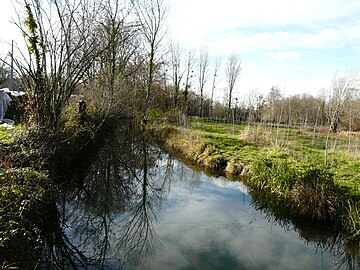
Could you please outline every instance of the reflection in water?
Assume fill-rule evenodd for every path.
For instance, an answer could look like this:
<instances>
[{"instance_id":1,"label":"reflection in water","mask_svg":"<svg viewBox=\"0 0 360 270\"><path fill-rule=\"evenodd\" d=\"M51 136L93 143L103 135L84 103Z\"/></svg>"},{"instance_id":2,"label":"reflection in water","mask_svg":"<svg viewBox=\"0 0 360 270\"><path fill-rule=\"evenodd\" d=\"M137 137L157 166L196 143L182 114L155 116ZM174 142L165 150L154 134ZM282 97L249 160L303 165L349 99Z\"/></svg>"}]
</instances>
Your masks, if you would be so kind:
<instances>
[{"instance_id":1,"label":"reflection in water","mask_svg":"<svg viewBox=\"0 0 360 270\"><path fill-rule=\"evenodd\" d=\"M304 240L306 244L315 246L317 250L324 252L326 251L333 255L334 253L336 269L360 269L360 256L359 258L360 245L359 241L347 241L346 236L341 233L327 229L323 226L315 226L312 224L302 220L296 220L287 218L281 210L281 207L272 207L278 202L255 191L250 192L253 199L252 204L254 208L262 212L267 220L272 223L281 225L287 231L293 230L297 232L300 238Z\"/></svg>"},{"instance_id":2,"label":"reflection in water","mask_svg":"<svg viewBox=\"0 0 360 270\"><path fill-rule=\"evenodd\" d=\"M129 126L120 126L112 135L104 138L103 146L98 150L79 187L68 190L58 202L50 228L48 246L48 261L60 269L127 269L131 268L160 269L267 269L330 269L343 268L356 269L359 265L358 244L353 250L347 246L340 236L321 230L316 231L308 226L287 220L279 214L267 210L261 198L252 199L243 185L218 178L208 178L203 174L190 169L148 144L143 135L135 136ZM341 264L334 265L334 260Z\"/></svg>"},{"instance_id":3,"label":"reflection in water","mask_svg":"<svg viewBox=\"0 0 360 270\"><path fill-rule=\"evenodd\" d=\"M133 265L143 265L154 255L154 251L160 244L154 226L157 211L161 206L162 198L169 189L169 182L172 178L172 160L167 158L165 166L158 166L161 161L161 152L157 149L149 146L145 140L144 136L134 137L130 129L123 126L116 131L117 136L106 138L104 144L89 169L82 186L77 192L68 194L64 201L64 206L67 212L66 214L67 226L74 229L66 231L69 237L76 240L79 249L83 251L86 256L96 261L96 267L105 268L108 258L118 258L118 266L127 263ZM162 170L163 178L154 180L154 176L159 175L159 170Z\"/></svg>"}]
</instances>

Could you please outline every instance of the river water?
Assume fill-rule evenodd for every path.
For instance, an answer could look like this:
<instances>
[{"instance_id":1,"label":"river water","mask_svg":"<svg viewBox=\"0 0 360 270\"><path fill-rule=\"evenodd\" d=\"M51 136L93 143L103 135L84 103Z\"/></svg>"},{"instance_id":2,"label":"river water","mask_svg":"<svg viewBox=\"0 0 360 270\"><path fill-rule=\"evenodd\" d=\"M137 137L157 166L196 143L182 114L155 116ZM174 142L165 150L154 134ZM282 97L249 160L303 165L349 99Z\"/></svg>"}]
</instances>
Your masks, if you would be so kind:
<instances>
[{"instance_id":1,"label":"river water","mask_svg":"<svg viewBox=\"0 0 360 270\"><path fill-rule=\"evenodd\" d=\"M309 224L296 225L290 221L277 218L264 208L260 210L259 204L253 200L247 188L240 182L234 182L221 177L209 176L202 172L188 166L145 142L144 138L131 136L130 129L122 128L104 141L102 146L91 158L90 165L80 172L81 178L76 180L76 187L68 188L57 202L64 245L69 256L64 256L62 251L52 252L54 257L66 257L62 263L63 268L96 269L356 269L358 265L358 253L349 250L339 237Z\"/></svg>"}]
</instances>

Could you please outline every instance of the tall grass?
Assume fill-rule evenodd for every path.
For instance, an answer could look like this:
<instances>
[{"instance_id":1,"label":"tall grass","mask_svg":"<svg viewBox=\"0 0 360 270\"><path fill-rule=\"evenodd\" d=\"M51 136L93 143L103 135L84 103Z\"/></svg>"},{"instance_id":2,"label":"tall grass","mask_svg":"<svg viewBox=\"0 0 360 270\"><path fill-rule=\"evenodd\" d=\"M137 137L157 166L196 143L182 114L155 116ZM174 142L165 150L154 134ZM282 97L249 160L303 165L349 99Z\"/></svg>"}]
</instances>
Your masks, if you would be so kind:
<instances>
[{"instance_id":1,"label":"tall grass","mask_svg":"<svg viewBox=\"0 0 360 270\"><path fill-rule=\"evenodd\" d=\"M340 225L342 225L344 230L348 232L349 232L349 237L352 239L359 239L360 237L360 209L359 211L360 202L358 201L351 200L347 200L343 206L342 220L343 218L344 222Z\"/></svg>"},{"instance_id":2,"label":"tall grass","mask_svg":"<svg viewBox=\"0 0 360 270\"><path fill-rule=\"evenodd\" d=\"M241 132L239 137L241 140L245 140L249 142L258 144L262 146L271 146L275 144L275 140L271 130L267 129L264 127L259 125L259 126L254 127L252 126L248 126Z\"/></svg>"},{"instance_id":3,"label":"tall grass","mask_svg":"<svg viewBox=\"0 0 360 270\"><path fill-rule=\"evenodd\" d=\"M267 192L277 197L284 202L284 206L297 215L312 219L318 221L325 222L333 220L336 216L338 212L337 205L338 197L336 193L336 188L334 184L333 174L323 167L305 164L300 164L288 159L263 158L256 161L252 164L253 173L251 178L247 181L250 185L260 191Z\"/></svg>"}]
</instances>

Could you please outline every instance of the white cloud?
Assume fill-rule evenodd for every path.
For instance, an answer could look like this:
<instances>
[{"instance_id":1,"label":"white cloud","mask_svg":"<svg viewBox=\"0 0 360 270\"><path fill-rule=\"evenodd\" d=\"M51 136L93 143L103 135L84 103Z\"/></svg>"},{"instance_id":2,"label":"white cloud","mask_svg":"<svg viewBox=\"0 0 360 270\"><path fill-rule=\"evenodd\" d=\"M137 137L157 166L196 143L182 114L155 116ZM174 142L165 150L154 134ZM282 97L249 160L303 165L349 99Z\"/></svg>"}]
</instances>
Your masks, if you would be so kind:
<instances>
[{"instance_id":1,"label":"white cloud","mask_svg":"<svg viewBox=\"0 0 360 270\"><path fill-rule=\"evenodd\" d=\"M279 26L292 24L301 25L312 25L322 21L337 18L354 14L360 10L360 2L356 0L350 0L345 2L338 0L319 0L315 1L311 0L294 1L282 0L275 0L271 1L265 0L251 0L253 1L235 0L207 1L206 0L170 0L169 2L173 12L170 15L171 19L185 25L188 21L195 22L207 28L221 29L228 28L250 26L264 26L275 25Z\"/></svg>"},{"instance_id":2,"label":"white cloud","mask_svg":"<svg viewBox=\"0 0 360 270\"><path fill-rule=\"evenodd\" d=\"M173 7L169 15L168 20L173 38L179 41L180 45L197 49L203 45L208 47L211 55L223 55L223 65L219 73L223 72L227 56L234 51L243 61L243 70L235 89L240 94L251 89L257 88L261 91L268 91L274 84L286 89L287 94L309 92L314 94L322 88L328 87L334 73L338 70L355 63L360 62L360 49L356 49L360 43L360 12L360 1L356 0L343 1L339 0L305 0L299 1L277 0L254 0L250 1L238 0L223 0L219 1L197 0L171 0ZM223 74L218 77L217 89L226 89L226 84ZM350 56L353 51L356 56Z\"/></svg>"},{"instance_id":3,"label":"white cloud","mask_svg":"<svg viewBox=\"0 0 360 270\"><path fill-rule=\"evenodd\" d=\"M272 51L268 51L264 54L268 57L275 60L288 60L295 59L299 57L299 53L298 52L290 51L284 51L280 52Z\"/></svg>"},{"instance_id":4,"label":"white cloud","mask_svg":"<svg viewBox=\"0 0 360 270\"><path fill-rule=\"evenodd\" d=\"M334 47L360 38L360 18L352 15L356 13L360 14L360 1L347 1L345 5L343 1L335 0L326 1L322 0L314 1L310 0L296 1L277 0L271 1L257 0L247 1L224 0L220 1L190 0L172 0L173 8L169 15L169 25L174 38L186 46L198 47L206 43L216 54L232 51L246 52L258 48L265 50L278 50L284 46L313 48Z\"/></svg>"},{"instance_id":5,"label":"white cloud","mask_svg":"<svg viewBox=\"0 0 360 270\"><path fill-rule=\"evenodd\" d=\"M335 70L327 73L320 72L313 75L304 75L302 74L296 75L296 70L293 72L287 73L287 66L279 64L270 64L257 65L258 69L254 66L244 64L244 72L241 78L238 82L235 89L235 95L239 96L242 99L246 99L249 91L253 89L258 89L259 92L265 95L267 94L272 86L278 86L282 90L284 95L290 95L306 93L316 96L321 89L329 87Z\"/></svg>"},{"instance_id":6,"label":"white cloud","mask_svg":"<svg viewBox=\"0 0 360 270\"><path fill-rule=\"evenodd\" d=\"M290 48L317 49L330 48L336 48L346 46L358 45L360 40L360 18L359 22L349 25L341 25L330 28L311 30L304 29L302 30L290 29L286 31L271 31L271 30L247 33L241 30L235 31L230 31L217 35L213 33L215 36L211 37L211 33L208 37L204 36L202 40L210 49L213 53L218 54L235 51L241 53L245 53L253 51L268 51L287 50ZM196 44L201 44L201 37L196 38Z\"/></svg>"}]
</instances>

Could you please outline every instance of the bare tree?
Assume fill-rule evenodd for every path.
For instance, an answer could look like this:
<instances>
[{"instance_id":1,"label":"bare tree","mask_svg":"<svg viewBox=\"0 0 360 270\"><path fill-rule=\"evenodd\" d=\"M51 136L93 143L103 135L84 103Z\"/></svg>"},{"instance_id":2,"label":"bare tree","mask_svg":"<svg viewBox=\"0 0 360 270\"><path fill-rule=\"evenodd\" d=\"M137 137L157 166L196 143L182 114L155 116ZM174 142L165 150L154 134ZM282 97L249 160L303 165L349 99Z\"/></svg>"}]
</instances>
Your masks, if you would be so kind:
<instances>
[{"instance_id":1,"label":"bare tree","mask_svg":"<svg viewBox=\"0 0 360 270\"><path fill-rule=\"evenodd\" d=\"M322 89L318 98L319 102L317 109L316 117L314 123L312 141L312 145L316 144L315 143L316 130L318 126L319 125L323 124L322 114L323 114L324 109L326 101L325 93L325 89Z\"/></svg>"},{"instance_id":2,"label":"bare tree","mask_svg":"<svg viewBox=\"0 0 360 270\"><path fill-rule=\"evenodd\" d=\"M94 100L98 101L98 106L100 111L100 115L104 116L117 112L119 108L126 109L130 107L128 100L126 101L127 107L123 101L123 97L130 95L126 92L127 78L133 75L140 65L140 61L136 61L137 53L139 45L138 30L137 26L131 19L130 15L131 9L122 4L122 0L103 0L101 3L101 19L96 33L104 48L103 53L97 58L94 70L94 77L91 82L87 87L91 89L97 86L101 86L101 91L91 91Z\"/></svg>"},{"instance_id":3,"label":"bare tree","mask_svg":"<svg viewBox=\"0 0 360 270\"><path fill-rule=\"evenodd\" d=\"M334 132L337 132L339 125L340 118L343 113L345 108L345 104L349 101L355 92L358 91L358 84L359 82L357 73L350 71L346 71L343 76L339 76L335 75L332 81L331 86L329 90L328 117L329 129Z\"/></svg>"},{"instance_id":4,"label":"bare tree","mask_svg":"<svg viewBox=\"0 0 360 270\"><path fill-rule=\"evenodd\" d=\"M23 52L24 59L15 61L17 68L29 97L30 109L36 123L47 130L58 131L61 123L60 116L65 105L76 88L86 80L85 74L101 51L99 41L94 34L96 25L96 16L99 7L91 1L80 1L56 0L50 1L45 8L43 2L36 0L25 1L26 18L23 24L20 18L17 24L23 33L26 40L29 55L27 58Z\"/></svg>"},{"instance_id":5,"label":"bare tree","mask_svg":"<svg viewBox=\"0 0 360 270\"><path fill-rule=\"evenodd\" d=\"M277 86L272 86L270 90L270 91L266 97L267 107L267 111L265 116L267 120L271 122L272 123L276 123L279 117L282 105L283 96L282 96L280 88Z\"/></svg>"},{"instance_id":6,"label":"bare tree","mask_svg":"<svg viewBox=\"0 0 360 270\"><path fill-rule=\"evenodd\" d=\"M218 71L221 64L221 59L220 57L216 57L214 63L214 69L212 85L211 94L210 108L209 109L210 114L212 114L213 105L214 101L214 94L216 86L216 79L218 75Z\"/></svg>"},{"instance_id":7,"label":"bare tree","mask_svg":"<svg viewBox=\"0 0 360 270\"><path fill-rule=\"evenodd\" d=\"M355 93L359 91L358 86L359 81L357 73L348 70L341 76L337 76L337 74L334 76L329 90L328 113L328 121L329 127L327 136L326 141L324 162L327 166L327 161L329 145L330 132L337 132L338 130L341 115L344 113L345 106Z\"/></svg>"},{"instance_id":8,"label":"bare tree","mask_svg":"<svg viewBox=\"0 0 360 270\"><path fill-rule=\"evenodd\" d=\"M163 26L167 11L165 6L163 0L146 0L142 1L135 1L135 12L139 21L140 26L140 30L144 38L144 42L145 48L147 52L148 57L147 64L147 75L145 89L146 94L145 99L145 103L143 107L143 118L144 124L146 121L146 116L149 104L150 97L152 93L153 79L155 68L156 62L155 55L159 48L161 42L165 34L163 30Z\"/></svg>"},{"instance_id":9,"label":"bare tree","mask_svg":"<svg viewBox=\"0 0 360 270\"><path fill-rule=\"evenodd\" d=\"M259 98L261 95L259 94L259 90L256 88L255 88L248 93L248 100L247 104L248 112L248 123L250 126L250 122L255 122L257 115L257 109L259 105L258 103L260 102Z\"/></svg>"},{"instance_id":10,"label":"bare tree","mask_svg":"<svg viewBox=\"0 0 360 270\"><path fill-rule=\"evenodd\" d=\"M208 77L209 55L208 50L205 46L200 49L199 55L198 66L199 75L198 79L200 94L200 117L202 117L204 108L203 103L204 100L203 95L204 87L208 79Z\"/></svg>"},{"instance_id":11,"label":"bare tree","mask_svg":"<svg viewBox=\"0 0 360 270\"><path fill-rule=\"evenodd\" d=\"M284 104L284 99L280 89L278 86L273 86L270 91L267 97L268 102L271 116L270 115L271 122L272 124L276 124L276 139L275 143L277 147L279 144L279 137L280 125L283 120Z\"/></svg>"},{"instance_id":12,"label":"bare tree","mask_svg":"<svg viewBox=\"0 0 360 270\"><path fill-rule=\"evenodd\" d=\"M233 54L229 56L228 61L226 67L226 76L228 88L228 109L232 108L231 107L232 98L233 90L235 86L237 80L241 72L242 67L241 66L241 62L237 55Z\"/></svg>"},{"instance_id":13,"label":"bare tree","mask_svg":"<svg viewBox=\"0 0 360 270\"><path fill-rule=\"evenodd\" d=\"M188 98L189 90L191 87L191 82L193 75L194 72L193 69L195 62L195 52L191 50L189 50L188 53L186 65L186 68L185 75L186 73L184 87L183 113L185 118L187 117L188 109Z\"/></svg>"},{"instance_id":14,"label":"bare tree","mask_svg":"<svg viewBox=\"0 0 360 270\"><path fill-rule=\"evenodd\" d=\"M10 71L5 61L4 61L0 59L0 86L2 86L9 78Z\"/></svg>"},{"instance_id":15,"label":"bare tree","mask_svg":"<svg viewBox=\"0 0 360 270\"><path fill-rule=\"evenodd\" d=\"M181 60L182 52L180 48L179 43L170 43L170 59L172 83L173 91L172 96L173 94L173 103L176 108L177 105L178 97L180 89L181 81L184 74L184 71L181 70Z\"/></svg>"}]
</instances>

